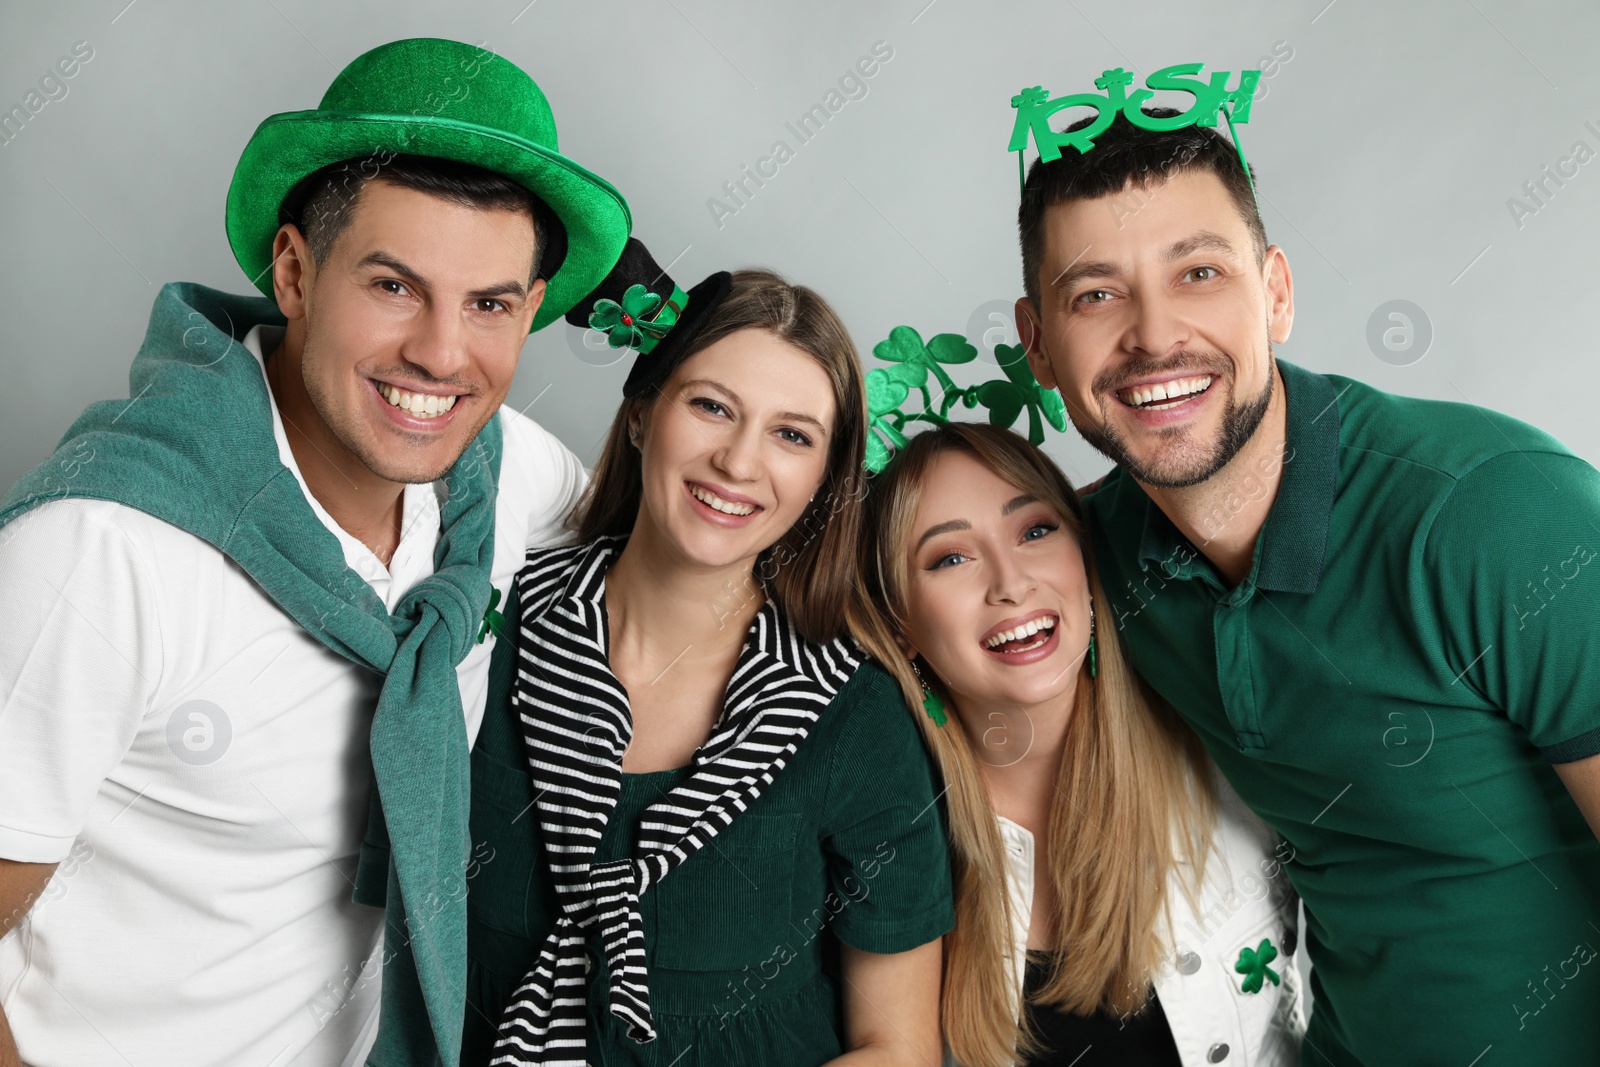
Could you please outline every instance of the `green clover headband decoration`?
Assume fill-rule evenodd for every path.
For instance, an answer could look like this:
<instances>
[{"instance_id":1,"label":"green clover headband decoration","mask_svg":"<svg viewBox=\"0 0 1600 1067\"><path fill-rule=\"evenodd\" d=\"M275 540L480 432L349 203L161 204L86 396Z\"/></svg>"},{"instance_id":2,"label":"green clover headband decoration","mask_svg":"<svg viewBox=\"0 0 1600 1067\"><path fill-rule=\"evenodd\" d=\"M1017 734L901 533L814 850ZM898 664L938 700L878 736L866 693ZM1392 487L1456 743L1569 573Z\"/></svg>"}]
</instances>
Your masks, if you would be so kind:
<instances>
[{"instance_id":1,"label":"green clover headband decoration","mask_svg":"<svg viewBox=\"0 0 1600 1067\"><path fill-rule=\"evenodd\" d=\"M587 321L590 327L607 335L607 343L612 348L631 348L647 356L659 341L670 331L687 303L687 295L675 284L673 294L662 309L663 298L636 282L628 287L619 302L606 298L596 299ZM662 313L650 320L659 307Z\"/></svg>"},{"instance_id":2,"label":"green clover headband decoration","mask_svg":"<svg viewBox=\"0 0 1600 1067\"><path fill-rule=\"evenodd\" d=\"M1237 87L1230 91L1225 87L1231 72L1215 70L1206 81L1196 78L1204 64L1196 62L1172 65L1156 71L1146 79L1147 88L1127 92L1134 75L1121 67L1105 70L1093 84L1105 94L1078 93L1052 99L1042 86L1027 88L1011 98L1011 105L1017 112L1008 151L1018 152L1019 185L1025 186L1024 153L1030 131L1042 162L1059 159L1062 147L1071 146L1084 155L1094 147L1094 140L1108 129L1119 112L1135 127L1151 131L1170 131L1190 126L1215 127L1219 111L1224 116L1254 197L1256 191L1234 124L1249 122L1254 93L1262 72L1258 69L1241 70ZM1177 116L1158 117L1145 114L1142 106L1158 91L1182 91L1194 96L1193 106ZM1082 129L1058 132L1050 127L1048 119L1057 112L1077 105L1095 108L1096 118Z\"/></svg>"},{"instance_id":3,"label":"green clover headband decoration","mask_svg":"<svg viewBox=\"0 0 1600 1067\"><path fill-rule=\"evenodd\" d=\"M1065 406L1058 393L1042 388L1029 369L1023 345L996 345L995 356L1006 377L959 388L942 367L974 361L978 350L958 333L937 334L925 342L914 328L902 325L894 328L887 339L874 346L874 356L892 365L870 369L864 376L869 417L865 467L872 475L881 472L895 452L909 443L904 428L913 421L937 425L950 422L949 413L958 402L969 409L983 404L992 425L1010 428L1025 409L1029 414L1029 442L1040 446L1045 439L1041 418L1059 431L1067 430ZM909 412L901 409L913 389L921 393L922 410ZM936 401L929 377L940 394Z\"/></svg>"}]
</instances>

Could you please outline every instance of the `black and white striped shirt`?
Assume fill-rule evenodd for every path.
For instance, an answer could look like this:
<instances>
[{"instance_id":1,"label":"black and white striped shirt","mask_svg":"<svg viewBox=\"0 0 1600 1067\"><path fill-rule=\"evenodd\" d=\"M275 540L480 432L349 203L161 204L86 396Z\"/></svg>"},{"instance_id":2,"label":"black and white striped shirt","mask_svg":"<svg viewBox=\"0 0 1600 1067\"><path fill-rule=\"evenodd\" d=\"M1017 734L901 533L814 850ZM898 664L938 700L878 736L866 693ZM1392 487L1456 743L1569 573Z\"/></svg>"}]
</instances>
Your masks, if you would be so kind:
<instances>
[{"instance_id":1,"label":"black and white striped shirt","mask_svg":"<svg viewBox=\"0 0 1600 1067\"><path fill-rule=\"evenodd\" d=\"M561 914L502 1017L493 1064L584 1065L586 1039L586 940L598 936L612 975L608 1010L627 1024L629 1036L640 1042L654 1040L639 897L733 822L781 772L821 713L862 662L863 652L846 636L821 644L804 639L770 597L754 617L726 691L723 712L694 758L690 774L644 812L633 857L605 863L594 862L595 852L621 791L621 759L633 733L627 693L610 669L604 578L627 538L616 535L583 545L534 551L517 579L521 604L519 655L510 700L522 727L541 835Z\"/></svg>"}]
</instances>

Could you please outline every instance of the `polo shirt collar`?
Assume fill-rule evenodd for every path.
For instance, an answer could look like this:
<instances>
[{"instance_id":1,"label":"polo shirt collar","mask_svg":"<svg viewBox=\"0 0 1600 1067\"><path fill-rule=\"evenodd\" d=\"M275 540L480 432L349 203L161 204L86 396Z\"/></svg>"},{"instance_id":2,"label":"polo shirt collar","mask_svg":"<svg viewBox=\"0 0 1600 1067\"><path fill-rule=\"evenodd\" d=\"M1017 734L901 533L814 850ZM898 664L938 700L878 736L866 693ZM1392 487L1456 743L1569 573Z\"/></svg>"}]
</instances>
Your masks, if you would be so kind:
<instances>
[{"instance_id":1,"label":"polo shirt collar","mask_svg":"<svg viewBox=\"0 0 1600 1067\"><path fill-rule=\"evenodd\" d=\"M1327 548L1333 503L1337 488L1340 417L1335 389L1329 379L1280 358L1275 360L1284 380L1286 412L1286 444L1279 487L1257 545L1251 581L1255 588L1309 595L1317 589ZM1166 566L1166 577L1186 576L1187 568L1172 563L1185 539L1147 494L1139 558L1144 563Z\"/></svg>"},{"instance_id":2,"label":"polo shirt collar","mask_svg":"<svg viewBox=\"0 0 1600 1067\"><path fill-rule=\"evenodd\" d=\"M417 583L434 572L436 550L441 536L441 499L444 494L444 481L405 484L402 494L401 538L390 560L385 564L365 543L343 528L312 493L290 446L279 407L266 376L265 356L277 349L286 331L282 326L264 323L253 326L240 343L260 367L272 416L273 432L280 461L293 475L314 515L337 539L347 566L367 582L391 613L406 593Z\"/></svg>"},{"instance_id":3,"label":"polo shirt collar","mask_svg":"<svg viewBox=\"0 0 1600 1067\"><path fill-rule=\"evenodd\" d=\"M1316 590L1326 554L1333 503L1337 490L1340 419L1338 396L1328 378L1279 359L1286 395L1286 447L1279 488L1258 546L1260 561L1255 581L1258 588L1308 594Z\"/></svg>"}]
</instances>

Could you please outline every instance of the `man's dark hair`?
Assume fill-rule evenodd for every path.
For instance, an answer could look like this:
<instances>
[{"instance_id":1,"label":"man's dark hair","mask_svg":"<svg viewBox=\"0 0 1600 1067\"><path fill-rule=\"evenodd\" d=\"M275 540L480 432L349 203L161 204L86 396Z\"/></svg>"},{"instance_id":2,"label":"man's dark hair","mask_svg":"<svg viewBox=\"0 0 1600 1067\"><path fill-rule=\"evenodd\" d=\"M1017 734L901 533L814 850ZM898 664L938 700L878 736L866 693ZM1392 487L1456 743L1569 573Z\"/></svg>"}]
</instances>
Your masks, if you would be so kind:
<instances>
[{"instance_id":1,"label":"man's dark hair","mask_svg":"<svg viewBox=\"0 0 1600 1067\"><path fill-rule=\"evenodd\" d=\"M1035 160L1029 168L1018 213L1025 291L1036 310L1040 307L1039 273L1044 256L1044 218L1049 207L1064 202L1095 199L1119 193L1131 182L1140 189L1158 185L1181 170L1205 170L1215 175L1224 185L1252 236L1257 265L1264 263L1268 243L1250 183L1255 173L1247 175L1232 141L1216 127L1189 126L1172 131L1149 131L1133 126L1120 111L1105 132L1095 138L1093 148L1086 154L1067 147L1055 161ZM1152 117L1172 117L1181 113L1171 108L1147 108L1144 113ZM1088 117L1066 128L1073 131L1089 125L1094 119Z\"/></svg>"},{"instance_id":2,"label":"man's dark hair","mask_svg":"<svg viewBox=\"0 0 1600 1067\"><path fill-rule=\"evenodd\" d=\"M543 264L554 274L565 254L565 232L556 216L540 198L510 178L477 166L440 158L379 152L367 157L342 161L320 169L301 181L285 199L279 213L280 223L294 223L300 228L315 263L323 264L340 234L348 227L361 191L371 180L381 180L470 207L525 212L531 216L536 241L528 282L538 279Z\"/></svg>"}]
</instances>

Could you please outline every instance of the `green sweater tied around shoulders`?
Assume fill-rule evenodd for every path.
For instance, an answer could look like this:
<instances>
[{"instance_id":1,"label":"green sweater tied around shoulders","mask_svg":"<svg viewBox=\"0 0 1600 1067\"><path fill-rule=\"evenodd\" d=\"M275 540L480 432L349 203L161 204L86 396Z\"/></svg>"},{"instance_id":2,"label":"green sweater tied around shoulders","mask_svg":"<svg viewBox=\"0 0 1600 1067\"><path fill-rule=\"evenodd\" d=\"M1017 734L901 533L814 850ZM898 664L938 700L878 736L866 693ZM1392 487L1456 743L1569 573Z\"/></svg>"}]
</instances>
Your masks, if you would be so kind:
<instances>
[{"instance_id":1,"label":"green sweater tied around shoulders","mask_svg":"<svg viewBox=\"0 0 1600 1067\"><path fill-rule=\"evenodd\" d=\"M0 501L0 526L21 520L37 505L66 496L108 500L138 509L207 541L243 568L289 616L330 649L384 678L371 728L370 750L376 788L358 872L355 900L386 908L380 1029L369 1063L383 1067L458 1063L465 1000L466 915L463 895L438 890L459 883L468 857L469 753L456 669L471 647L491 596L490 568L502 429L491 417L449 472L434 574L411 588L391 615L368 584L346 566L338 539L318 520L293 473L281 463L272 427L270 397L260 367L239 341L256 324L284 322L271 300L230 295L187 282L164 285L155 302L144 342L130 369L130 399L92 403L68 430L51 457L20 480Z\"/></svg>"}]
</instances>

